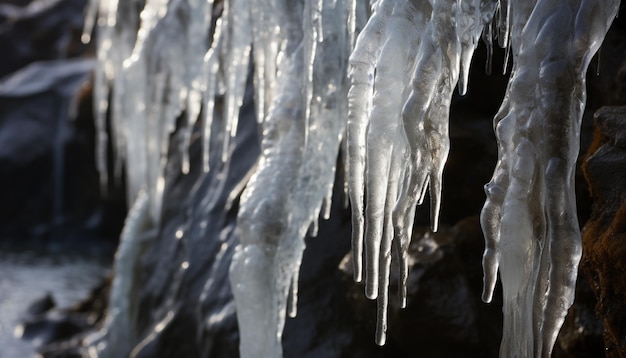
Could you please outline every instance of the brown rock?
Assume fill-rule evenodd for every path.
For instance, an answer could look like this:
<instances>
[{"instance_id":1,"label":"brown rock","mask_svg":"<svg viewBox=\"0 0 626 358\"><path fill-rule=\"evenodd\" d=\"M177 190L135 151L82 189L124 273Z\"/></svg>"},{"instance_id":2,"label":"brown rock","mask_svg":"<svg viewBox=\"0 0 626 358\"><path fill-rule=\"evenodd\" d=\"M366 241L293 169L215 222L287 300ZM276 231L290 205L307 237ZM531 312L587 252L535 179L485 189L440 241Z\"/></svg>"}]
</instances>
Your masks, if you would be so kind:
<instances>
[{"instance_id":1,"label":"brown rock","mask_svg":"<svg viewBox=\"0 0 626 358\"><path fill-rule=\"evenodd\" d=\"M594 141L589 150L589 155L583 167L593 201L592 214L583 231L583 259L581 265L582 274L587 277L598 300L596 311L604 323L604 338L607 357L626 357L626 148L626 107L604 107L595 114L596 130L594 136Z\"/></svg>"}]
</instances>

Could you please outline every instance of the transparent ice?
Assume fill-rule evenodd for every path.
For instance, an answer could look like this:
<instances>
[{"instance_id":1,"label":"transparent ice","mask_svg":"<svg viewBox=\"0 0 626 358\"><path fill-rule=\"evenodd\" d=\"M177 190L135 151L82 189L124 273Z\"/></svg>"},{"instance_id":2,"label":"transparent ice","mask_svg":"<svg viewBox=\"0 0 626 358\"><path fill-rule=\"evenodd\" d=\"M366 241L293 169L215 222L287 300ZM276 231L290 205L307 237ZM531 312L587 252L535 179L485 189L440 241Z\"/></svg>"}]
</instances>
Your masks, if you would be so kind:
<instances>
[{"instance_id":1,"label":"transparent ice","mask_svg":"<svg viewBox=\"0 0 626 358\"><path fill-rule=\"evenodd\" d=\"M270 68L277 73L265 77L276 78L274 85L264 88L265 94L274 100L266 105L268 113L261 124L263 130L262 151L258 166L242 196L238 219L238 230L241 242L233 258L230 273L231 283L236 302L241 341L240 350L242 357L282 357L281 338L286 315L296 316L298 276L307 231L315 232L323 205L328 217L335 174L335 166L347 111L347 59L350 48L346 25L350 16L346 1L314 1L296 2L287 0L274 2L273 12L285 19L275 33L265 35L279 38L275 46L279 51L264 55L263 60L277 63ZM262 27L254 30L263 36ZM253 45L255 56L257 47L254 41Z\"/></svg>"},{"instance_id":2,"label":"transparent ice","mask_svg":"<svg viewBox=\"0 0 626 358\"><path fill-rule=\"evenodd\" d=\"M492 179L485 187L487 199L480 218L486 242L483 264L485 274L483 300L491 301L498 270L502 281L504 304L504 330L500 356L522 356L549 357L568 309L573 302L577 269L582 251L575 201L574 175L579 148L580 125L585 104L585 76L590 61L600 45L619 7L619 1L574 1L538 0L532 8L528 3L519 2L510 4L511 48L513 56L513 67L504 101L494 120L500 155Z\"/></svg>"},{"instance_id":3,"label":"transparent ice","mask_svg":"<svg viewBox=\"0 0 626 358\"><path fill-rule=\"evenodd\" d=\"M392 250L399 259L402 305L406 305L407 251L410 242L415 211L429 191L432 231L437 230L442 191L442 174L449 150L448 119L453 90L466 93L472 56L482 35L490 52L494 40L506 50L513 63L506 95L494 122L500 156L492 179L485 187L487 199L480 218L486 239L483 300L490 302L499 272L504 292L504 333L500 356L549 356L572 299L581 249L574 197L574 169L578 151L580 122L585 102L585 73L619 8L619 0L540 0L536 1L482 0L223 0L90 0L84 38L88 42L91 27L97 24L99 66L95 74L94 92L98 135L98 162L103 187L107 187L107 110L109 114L116 174L126 173L129 199L143 213L140 220L159 225L169 135L179 127L184 139L180 147L183 174L190 170L188 150L194 124L202 126L204 171L212 169L208 150L219 149L222 162L228 163L250 72L254 87L256 111L262 137L262 153L241 198L238 220L239 245L231 263L230 278L239 320L242 357L281 357L281 335L287 314L296 314L298 275L306 234L316 235L319 216L329 218L337 156L341 145L352 212L354 280L365 281L365 296L378 301L377 343L384 344L386 337L388 294ZM115 322L130 322L124 301L128 289L118 280L118 297L111 304ZM224 133L212 133L213 115L220 109L226 121ZM129 219L125 232L132 232L135 220ZM216 97L223 98L224 108L216 107Z\"/></svg>"},{"instance_id":4,"label":"transparent ice","mask_svg":"<svg viewBox=\"0 0 626 358\"><path fill-rule=\"evenodd\" d=\"M383 0L376 4L374 13L359 36L350 60L350 75L352 86L349 93L348 144L353 231L353 256L355 279L361 282L363 269L366 283L365 291L368 298L378 298L378 325L376 342L384 345L385 339L389 279L392 245L399 254L401 270L401 287L402 305L406 304L406 278L408 269L406 257L416 205L422 202L426 189L430 187L432 230L437 230L442 185L442 175L449 149L448 126L449 108L453 91L460 77L461 92L465 92L470 61L484 25L490 22L496 4L491 1L421 1ZM413 36L397 36L400 34L416 34Z\"/></svg>"}]
</instances>

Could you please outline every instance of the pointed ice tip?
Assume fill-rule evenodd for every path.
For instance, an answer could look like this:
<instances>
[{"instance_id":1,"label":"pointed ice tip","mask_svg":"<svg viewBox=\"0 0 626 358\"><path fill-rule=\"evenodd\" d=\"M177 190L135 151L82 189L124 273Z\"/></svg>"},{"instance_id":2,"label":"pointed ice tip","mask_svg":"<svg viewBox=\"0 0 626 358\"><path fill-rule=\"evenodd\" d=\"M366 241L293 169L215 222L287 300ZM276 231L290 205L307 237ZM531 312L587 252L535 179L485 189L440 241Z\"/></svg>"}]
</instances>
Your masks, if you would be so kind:
<instances>
[{"instance_id":1,"label":"pointed ice tip","mask_svg":"<svg viewBox=\"0 0 626 358\"><path fill-rule=\"evenodd\" d=\"M288 316L291 318L295 318L297 315L297 309L294 305L294 307L290 307L290 309L288 311Z\"/></svg>"},{"instance_id":2,"label":"pointed ice tip","mask_svg":"<svg viewBox=\"0 0 626 358\"><path fill-rule=\"evenodd\" d=\"M380 346L384 346L386 342L386 333L384 332L380 333L377 333L376 336L376 341L375 339L376 344Z\"/></svg>"},{"instance_id":3,"label":"pointed ice tip","mask_svg":"<svg viewBox=\"0 0 626 358\"><path fill-rule=\"evenodd\" d=\"M459 86L458 89L459 93L461 96L465 96L467 92L467 84L466 82L462 82Z\"/></svg>"},{"instance_id":4,"label":"pointed ice tip","mask_svg":"<svg viewBox=\"0 0 626 358\"><path fill-rule=\"evenodd\" d=\"M434 234L435 233L438 231L438 225L439 227L438 221L438 217L434 219L433 220L431 223L431 230Z\"/></svg>"},{"instance_id":5,"label":"pointed ice tip","mask_svg":"<svg viewBox=\"0 0 626 358\"><path fill-rule=\"evenodd\" d=\"M365 295L366 297L371 300L374 300L378 298L378 295L377 290L371 290L366 284Z\"/></svg>"},{"instance_id":6,"label":"pointed ice tip","mask_svg":"<svg viewBox=\"0 0 626 358\"><path fill-rule=\"evenodd\" d=\"M492 292L489 292L484 290L482 294L482 300L483 302L488 304L491 303L492 299Z\"/></svg>"},{"instance_id":7,"label":"pointed ice tip","mask_svg":"<svg viewBox=\"0 0 626 358\"><path fill-rule=\"evenodd\" d=\"M81 36L81 42L84 44L88 44L91 40L91 35L87 33L83 33Z\"/></svg>"}]
</instances>

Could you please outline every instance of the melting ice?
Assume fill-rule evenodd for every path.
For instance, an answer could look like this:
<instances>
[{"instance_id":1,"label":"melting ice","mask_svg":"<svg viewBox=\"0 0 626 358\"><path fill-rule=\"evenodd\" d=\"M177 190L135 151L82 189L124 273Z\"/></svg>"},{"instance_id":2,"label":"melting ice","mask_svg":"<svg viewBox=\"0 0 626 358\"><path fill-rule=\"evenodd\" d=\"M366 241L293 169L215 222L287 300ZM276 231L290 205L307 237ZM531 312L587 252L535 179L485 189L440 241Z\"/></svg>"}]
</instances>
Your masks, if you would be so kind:
<instances>
[{"instance_id":1,"label":"melting ice","mask_svg":"<svg viewBox=\"0 0 626 358\"><path fill-rule=\"evenodd\" d=\"M106 186L107 109L111 114L112 141L119 175L125 162L130 200L149 210L152 223L159 223L164 166L170 138L179 117L184 138L181 148L182 172L189 172L188 146L195 121L203 127L205 172L211 169L209 150L219 149L222 161L228 162L250 68L253 74L257 118L263 135L260 160L242 196L237 226L241 242L232 261L230 277L237 308L243 356L281 357L281 337L286 315L296 315L299 268L307 232L315 234L319 215L328 217L337 156L343 140L353 224L352 242L356 281L365 281L365 295L378 301L377 343L385 344L391 251L398 252L403 306L406 302L407 253L416 209L429 191L432 231L437 230L442 188L442 174L449 150L448 121L451 98L455 88L465 94L472 56L481 35L490 49L493 39L511 55L513 66L505 98L493 122L500 152L493 178L485 187L487 199L480 218L487 243L483 261L485 276L483 300L490 302L498 273L504 285L504 335L501 356L549 356L573 295L581 249L573 190L580 122L585 102L585 72L617 12L620 0L540 0L536 1L478 0L294 0L131 0L127 1L91 0L84 39L97 22L99 67L96 73L95 97L99 168ZM216 96L223 96L224 133L211 133ZM218 134L223 138L221 148L211 144Z\"/></svg>"}]
</instances>

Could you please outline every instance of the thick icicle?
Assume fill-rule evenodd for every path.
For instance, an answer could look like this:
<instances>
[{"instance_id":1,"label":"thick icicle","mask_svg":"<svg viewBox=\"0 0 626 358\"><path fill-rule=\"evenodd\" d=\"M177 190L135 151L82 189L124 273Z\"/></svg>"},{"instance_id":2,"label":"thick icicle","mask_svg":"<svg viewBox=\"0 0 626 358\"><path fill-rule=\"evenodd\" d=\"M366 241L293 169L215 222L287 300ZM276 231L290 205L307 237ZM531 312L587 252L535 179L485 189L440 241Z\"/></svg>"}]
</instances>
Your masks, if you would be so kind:
<instances>
[{"instance_id":1,"label":"thick icicle","mask_svg":"<svg viewBox=\"0 0 626 358\"><path fill-rule=\"evenodd\" d=\"M347 95L346 70L347 46L337 46L346 37L347 11L343 11L345 5L343 1L330 1L308 0L303 3L287 0L274 3L281 17L289 21L280 28L281 34L273 37L284 42L272 45L281 49L281 60L264 58L277 62L275 91L267 118L263 122L262 154L258 166L242 196L237 228L242 242L237 248L231 265L230 278L236 303L241 338L240 352L242 357L282 357L281 337L286 315L295 315L297 298L297 279L304 248L304 238L310 227L315 228L323 204L330 208L329 192L331 192L343 120L347 114L345 102L336 99ZM317 34L310 38L304 35L304 25L315 23ZM307 90L302 90L302 74L309 72L311 81ZM254 43L253 49L261 48Z\"/></svg>"},{"instance_id":2,"label":"thick icicle","mask_svg":"<svg viewBox=\"0 0 626 358\"><path fill-rule=\"evenodd\" d=\"M350 58L350 71L351 87L348 94L349 107L347 127L349 182L349 194L352 207L352 238L354 273L356 282L362 281L362 262L364 223L364 209L366 142L366 134L367 122L371 109L371 99L373 91L375 67L381 44L386 31L386 20L389 16L393 8L393 0L381 0L381 3L370 19L358 38L355 49Z\"/></svg>"},{"instance_id":3,"label":"thick icicle","mask_svg":"<svg viewBox=\"0 0 626 358\"><path fill-rule=\"evenodd\" d=\"M451 97L461 72L463 77L460 83L461 92L465 92L470 61L484 26L492 20L495 1L444 1L418 2L399 0L384 0L376 5L376 12L360 34L350 60L352 85L349 93L348 142L353 229L353 251L356 281L360 281L362 269L361 256L365 257L366 295L370 298L379 298L379 305L377 342L382 344L384 340L390 255L392 246L404 251L408 248L410 228L416 205L423 199L427 186L430 186L432 230L437 231L443 169L449 149L448 120ZM401 283L406 282L406 252L400 252ZM414 39L404 34L415 34ZM401 287L401 297L406 288Z\"/></svg>"},{"instance_id":4,"label":"thick icicle","mask_svg":"<svg viewBox=\"0 0 626 358\"><path fill-rule=\"evenodd\" d=\"M579 129L585 102L585 76L589 62L599 47L618 9L619 1L600 2L584 0L563 1L538 0L530 13L528 4L513 4L507 12L512 20L511 44L513 55L513 70L504 102L495 120L496 132L499 145L499 158L492 180L486 187L487 199L481 216L486 242L483 264L485 275L484 300L490 302L499 270L503 285L504 307L504 329L500 356L522 356L549 357L568 309L573 302L578 263L581 255L580 233L576 213L574 190L574 174L579 145Z\"/></svg>"}]
</instances>

